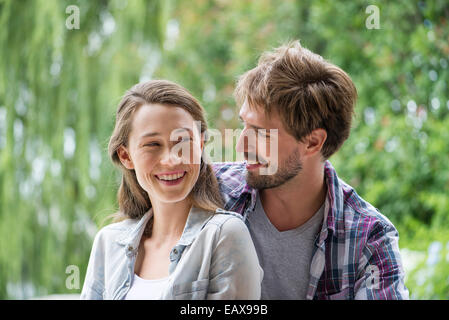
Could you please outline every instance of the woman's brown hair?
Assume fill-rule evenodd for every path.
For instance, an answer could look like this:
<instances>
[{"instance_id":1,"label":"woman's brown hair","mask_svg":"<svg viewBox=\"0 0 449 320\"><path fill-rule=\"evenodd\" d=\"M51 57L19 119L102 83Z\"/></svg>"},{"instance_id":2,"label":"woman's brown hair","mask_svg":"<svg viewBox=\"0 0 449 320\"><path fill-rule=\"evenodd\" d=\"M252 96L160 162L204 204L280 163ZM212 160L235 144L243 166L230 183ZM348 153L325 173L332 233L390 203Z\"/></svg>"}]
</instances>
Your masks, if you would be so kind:
<instances>
[{"instance_id":1,"label":"woman's brown hair","mask_svg":"<svg viewBox=\"0 0 449 320\"><path fill-rule=\"evenodd\" d=\"M183 87L175 83L165 80L153 80L137 84L127 91L120 102L116 114L115 127L109 142L108 149L109 155L113 162L121 169L122 177L118 193L119 212L113 215L113 221L119 221L127 218L140 219L151 207L151 203L147 193L138 183L135 171L125 168L121 162L117 152L121 145L127 147L132 124L133 115L140 106L147 104L159 104L182 108L188 112L194 120L201 122L201 133L206 133L207 127L204 110L197 100ZM189 195L193 206L209 211L214 211L224 205L219 189L217 180L210 165L202 157L198 179Z\"/></svg>"}]
</instances>

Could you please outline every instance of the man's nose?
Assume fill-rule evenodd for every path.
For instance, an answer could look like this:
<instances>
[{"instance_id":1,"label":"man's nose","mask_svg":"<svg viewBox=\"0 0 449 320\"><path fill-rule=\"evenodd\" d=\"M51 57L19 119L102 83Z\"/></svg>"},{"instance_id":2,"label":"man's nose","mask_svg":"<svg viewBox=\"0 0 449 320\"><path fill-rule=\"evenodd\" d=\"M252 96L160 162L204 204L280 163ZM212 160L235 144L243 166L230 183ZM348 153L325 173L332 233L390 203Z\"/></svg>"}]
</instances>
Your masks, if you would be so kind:
<instances>
[{"instance_id":1,"label":"man's nose","mask_svg":"<svg viewBox=\"0 0 449 320\"><path fill-rule=\"evenodd\" d=\"M254 152L256 148L256 139L254 129L243 129L238 139L236 146L236 151L246 153L250 152Z\"/></svg>"}]
</instances>

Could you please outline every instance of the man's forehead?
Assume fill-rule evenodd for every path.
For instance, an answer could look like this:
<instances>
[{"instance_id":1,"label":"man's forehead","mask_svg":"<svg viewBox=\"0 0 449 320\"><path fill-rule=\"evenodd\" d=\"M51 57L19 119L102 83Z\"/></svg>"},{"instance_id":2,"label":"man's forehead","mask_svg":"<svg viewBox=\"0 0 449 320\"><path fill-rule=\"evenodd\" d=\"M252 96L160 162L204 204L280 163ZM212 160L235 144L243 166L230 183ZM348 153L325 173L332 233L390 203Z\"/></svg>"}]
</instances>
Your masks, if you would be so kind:
<instances>
[{"instance_id":1,"label":"man's forehead","mask_svg":"<svg viewBox=\"0 0 449 320\"><path fill-rule=\"evenodd\" d=\"M246 100L243 104L240 109L239 116L242 118L261 118L261 119L265 118L265 114L263 108L260 106L255 104L251 104Z\"/></svg>"},{"instance_id":2,"label":"man's forehead","mask_svg":"<svg viewBox=\"0 0 449 320\"><path fill-rule=\"evenodd\" d=\"M255 104L250 104L246 100L240 109L239 116L241 119L256 126L270 126L274 125L276 126L282 125L278 114L272 110L268 115L263 107Z\"/></svg>"}]
</instances>

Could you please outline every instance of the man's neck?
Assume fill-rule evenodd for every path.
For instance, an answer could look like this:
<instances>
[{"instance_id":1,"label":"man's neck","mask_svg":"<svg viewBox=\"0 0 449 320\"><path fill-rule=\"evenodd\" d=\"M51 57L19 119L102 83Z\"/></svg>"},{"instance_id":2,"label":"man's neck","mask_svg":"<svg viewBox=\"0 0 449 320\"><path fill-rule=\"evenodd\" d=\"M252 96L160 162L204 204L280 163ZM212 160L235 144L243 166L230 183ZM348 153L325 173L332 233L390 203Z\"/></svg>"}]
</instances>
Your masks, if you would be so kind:
<instances>
[{"instance_id":1,"label":"man's neck","mask_svg":"<svg viewBox=\"0 0 449 320\"><path fill-rule=\"evenodd\" d=\"M284 231L294 229L302 225L310 219L321 207L326 199L327 187L324 177L324 163L308 167L304 166L303 169L297 176L286 183L276 188L260 190L260 199L265 212L272 224L280 231Z\"/></svg>"}]
</instances>

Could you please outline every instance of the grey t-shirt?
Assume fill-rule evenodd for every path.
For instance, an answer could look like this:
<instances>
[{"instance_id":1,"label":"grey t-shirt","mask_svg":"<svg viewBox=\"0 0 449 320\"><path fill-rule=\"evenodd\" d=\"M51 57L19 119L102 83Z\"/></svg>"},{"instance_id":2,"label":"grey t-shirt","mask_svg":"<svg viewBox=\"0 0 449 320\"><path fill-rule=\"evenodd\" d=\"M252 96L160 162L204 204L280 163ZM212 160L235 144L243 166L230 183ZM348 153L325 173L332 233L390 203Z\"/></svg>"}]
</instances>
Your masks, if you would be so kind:
<instances>
[{"instance_id":1,"label":"grey t-shirt","mask_svg":"<svg viewBox=\"0 0 449 320\"><path fill-rule=\"evenodd\" d=\"M261 299L270 300L275 299L286 300L293 299L297 300L306 298L309 281L310 266L316 237L320 230L324 215L324 202L320 209L307 221L302 225L294 229L280 232L271 223L264 210L258 194L255 211L248 214L249 230L251 235L256 249L260 264L264 271L264 275L262 283L262 288Z\"/></svg>"}]
</instances>

